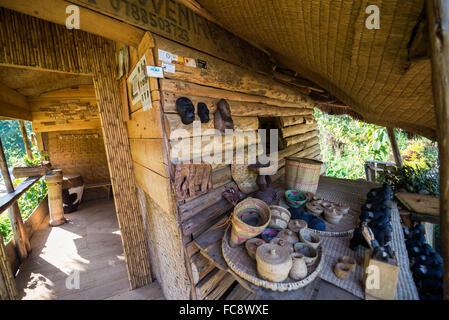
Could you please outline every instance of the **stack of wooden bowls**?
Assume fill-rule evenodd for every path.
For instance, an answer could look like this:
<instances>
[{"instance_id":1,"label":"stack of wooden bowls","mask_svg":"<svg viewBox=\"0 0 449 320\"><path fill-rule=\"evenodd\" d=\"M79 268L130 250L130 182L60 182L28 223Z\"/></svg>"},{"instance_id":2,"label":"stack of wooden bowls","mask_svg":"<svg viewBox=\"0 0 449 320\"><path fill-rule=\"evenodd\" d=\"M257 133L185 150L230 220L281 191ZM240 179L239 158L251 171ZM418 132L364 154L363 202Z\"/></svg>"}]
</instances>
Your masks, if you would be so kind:
<instances>
[{"instance_id":1,"label":"stack of wooden bowls","mask_svg":"<svg viewBox=\"0 0 449 320\"><path fill-rule=\"evenodd\" d=\"M346 205L332 202L324 200L319 197L315 196L310 202L306 203L305 208L306 211L311 213L319 217L323 215L326 221L332 224L337 224L340 222L344 215L348 213L350 208Z\"/></svg>"}]
</instances>

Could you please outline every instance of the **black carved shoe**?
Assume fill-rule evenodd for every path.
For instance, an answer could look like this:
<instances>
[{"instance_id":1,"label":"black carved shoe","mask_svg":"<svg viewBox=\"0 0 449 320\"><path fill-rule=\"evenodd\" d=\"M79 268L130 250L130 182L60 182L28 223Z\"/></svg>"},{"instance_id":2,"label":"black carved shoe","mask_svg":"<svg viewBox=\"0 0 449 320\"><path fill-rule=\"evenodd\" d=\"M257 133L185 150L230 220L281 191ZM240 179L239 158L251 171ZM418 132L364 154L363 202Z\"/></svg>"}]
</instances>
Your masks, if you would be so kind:
<instances>
[{"instance_id":1,"label":"black carved shoe","mask_svg":"<svg viewBox=\"0 0 449 320\"><path fill-rule=\"evenodd\" d=\"M194 106L191 100L187 98L183 97L176 99L176 102L177 110L181 117L182 123L186 125L191 124L195 119L195 113L194 115L195 110Z\"/></svg>"},{"instance_id":2,"label":"black carved shoe","mask_svg":"<svg viewBox=\"0 0 449 320\"><path fill-rule=\"evenodd\" d=\"M201 123L205 123L209 122L210 119L209 114L209 110L206 104L201 102L199 102L198 105L197 110L198 108L198 115L201 121Z\"/></svg>"}]
</instances>

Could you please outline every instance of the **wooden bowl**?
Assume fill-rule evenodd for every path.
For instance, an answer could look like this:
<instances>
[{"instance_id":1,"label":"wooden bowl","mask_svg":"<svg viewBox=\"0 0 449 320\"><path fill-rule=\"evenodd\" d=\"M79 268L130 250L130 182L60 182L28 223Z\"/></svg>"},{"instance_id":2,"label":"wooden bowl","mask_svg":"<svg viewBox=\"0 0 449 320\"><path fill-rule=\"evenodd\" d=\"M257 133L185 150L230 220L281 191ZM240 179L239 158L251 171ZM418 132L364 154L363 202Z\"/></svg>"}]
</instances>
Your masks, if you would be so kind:
<instances>
[{"instance_id":1,"label":"wooden bowl","mask_svg":"<svg viewBox=\"0 0 449 320\"><path fill-rule=\"evenodd\" d=\"M350 267L343 263L337 263L334 267L334 272L337 277L342 280L346 280L349 276L351 272Z\"/></svg>"},{"instance_id":2,"label":"wooden bowl","mask_svg":"<svg viewBox=\"0 0 449 320\"><path fill-rule=\"evenodd\" d=\"M316 235L312 233L311 233L309 229L302 229L299 233L299 237L301 242L305 243L311 246L315 249L316 249L321 245L321 241L319 237Z\"/></svg>"},{"instance_id":3,"label":"wooden bowl","mask_svg":"<svg viewBox=\"0 0 449 320\"><path fill-rule=\"evenodd\" d=\"M307 222L303 220L299 219L293 219L295 220L290 220L290 222L288 224L288 229L289 229L299 234L300 230L301 230L308 227Z\"/></svg>"},{"instance_id":4,"label":"wooden bowl","mask_svg":"<svg viewBox=\"0 0 449 320\"><path fill-rule=\"evenodd\" d=\"M306 211L311 213L317 216L321 216L321 215L323 212L324 211L322 206L321 205L314 202L307 202L305 206Z\"/></svg>"},{"instance_id":5,"label":"wooden bowl","mask_svg":"<svg viewBox=\"0 0 449 320\"><path fill-rule=\"evenodd\" d=\"M333 208L329 208L331 209L325 209L324 212L324 216L327 222L331 223L332 224L338 224L341 220L343 218L343 214L342 214Z\"/></svg>"},{"instance_id":6,"label":"wooden bowl","mask_svg":"<svg viewBox=\"0 0 449 320\"><path fill-rule=\"evenodd\" d=\"M338 260L339 263L342 263L348 266L348 267L351 271L355 271L357 263L356 262L352 257L348 256L342 256L344 257L340 257Z\"/></svg>"},{"instance_id":7,"label":"wooden bowl","mask_svg":"<svg viewBox=\"0 0 449 320\"><path fill-rule=\"evenodd\" d=\"M318 256L317 250L311 246L307 244L302 242L299 242L294 245L294 248L295 252L300 253L304 256L304 259L306 263L306 265L310 266L314 264Z\"/></svg>"},{"instance_id":8,"label":"wooden bowl","mask_svg":"<svg viewBox=\"0 0 449 320\"><path fill-rule=\"evenodd\" d=\"M283 229L278 233L278 237L285 240L289 242L293 245L299 241L299 239L296 233L289 229Z\"/></svg>"},{"instance_id":9,"label":"wooden bowl","mask_svg":"<svg viewBox=\"0 0 449 320\"><path fill-rule=\"evenodd\" d=\"M265 241L261 239L257 238L253 238L248 240L245 242L245 247L249 256L253 259L256 259L256 251L259 246L265 244Z\"/></svg>"},{"instance_id":10,"label":"wooden bowl","mask_svg":"<svg viewBox=\"0 0 449 320\"><path fill-rule=\"evenodd\" d=\"M275 238L271 240L270 243L278 245L285 248L289 250L290 253L293 253L294 251L293 245L289 242L283 239L279 238Z\"/></svg>"}]
</instances>

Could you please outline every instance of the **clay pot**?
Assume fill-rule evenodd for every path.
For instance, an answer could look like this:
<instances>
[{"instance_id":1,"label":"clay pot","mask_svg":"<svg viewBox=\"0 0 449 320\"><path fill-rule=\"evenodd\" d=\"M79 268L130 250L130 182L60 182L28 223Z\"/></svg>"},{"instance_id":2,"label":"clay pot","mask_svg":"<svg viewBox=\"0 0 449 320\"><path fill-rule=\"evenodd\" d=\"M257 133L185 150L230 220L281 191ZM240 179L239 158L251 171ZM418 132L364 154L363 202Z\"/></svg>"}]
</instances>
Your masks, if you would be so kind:
<instances>
[{"instance_id":1,"label":"clay pot","mask_svg":"<svg viewBox=\"0 0 449 320\"><path fill-rule=\"evenodd\" d=\"M300 253L293 253L291 254L292 260L293 262L292 267L289 273L290 278L294 279L295 280L300 280L304 279L307 275L308 273L307 266L305 262L304 255Z\"/></svg>"},{"instance_id":2,"label":"clay pot","mask_svg":"<svg viewBox=\"0 0 449 320\"><path fill-rule=\"evenodd\" d=\"M305 207L306 211L311 213L315 215L316 216L321 216L321 215L323 212L323 208L321 205L314 202L310 203L306 203Z\"/></svg>"},{"instance_id":3,"label":"clay pot","mask_svg":"<svg viewBox=\"0 0 449 320\"><path fill-rule=\"evenodd\" d=\"M338 224L343 217L343 214L333 208L329 208L331 209L326 209L324 210L324 214L326 221L332 224Z\"/></svg>"},{"instance_id":4,"label":"clay pot","mask_svg":"<svg viewBox=\"0 0 449 320\"><path fill-rule=\"evenodd\" d=\"M271 216L271 220L268 226L277 229L283 229L287 228L287 226L290 220L291 215L289 211L281 206L272 205L270 206Z\"/></svg>"},{"instance_id":5,"label":"clay pot","mask_svg":"<svg viewBox=\"0 0 449 320\"><path fill-rule=\"evenodd\" d=\"M308 226L306 221L299 219L293 219L295 220L291 220L288 224L288 229L292 230L293 232L297 233L301 232L299 231L308 227Z\"/></svg>"},{"instance_id":6,"label":"clay pot","mask_svg":"<svg viewBox=\"0 0 449 320\"><path fill-rule=\"evenodd\" d=\"M321 242L320 238L316 235L312 234L309 229L302 229L299 233L300 241L309 245L316 249L320 246Z\"/></svg>"},{"instance_id":7,"label":"clay pot","mask_svg":"<svg viewBox=\"0 0 449 320\"><path fill-rule=\"evenodd\" d=\"M235 247L243 243L247 240L256 237L265 230L269 223L271 218L270 209L266 203L258 199L251 198L247 198L235 206L231 219L232 225L230 240L231 247Z\"/></svg>"},{"instance_id":8,"label":"clay pot","mask_svg":"<svg viewBox=\"0 0 449 320\"><path fill-rule=\"evenodd\" d=\"M253 259L257 258L256 257L256 251L258 247L266 243L265 242L265 241L261 239L257 238L253 238L246 241L245 245L248 255Z\"/></svg>"},{"instance_id":9,"label":"clay pot","mask_svg":"<svg viewBox=\"0 0 449 320\"><path fill-rule=\"evenodd\" d=\"M343 256L338 259L338 262L341 263L345 264L351 271L355 271L357 263L356 262L352 257L348 256Z\"/></svg>"},{"instance_id":10,"label":"clay pot","mask_svg":"<svg viewBox=\"0 0 449 320\"><path fill-rule=\"evenodd\" d=\"M351 272L350 267L343 263L337 263L334 267L334 272L337 277L342 280L346 280L349 276Z\"/></svg>"},{"instance_id":11,"label":"clay pot","mask_svg":"<svg viewBox=\"0 0 449 320\"><path fill-rule=\"evenodd\" d=\"M347 214L349 212L350 208L349 206L342 204L335 204L334 207L337 211L339 211L343 214Z\"/></svg>"},{"instance_id":12,"label":"clay pot","mask_svg":"<svg viewBox=\"0 0 449 320\"><path fill-rule=\"evenodd\" d=\"M318 254L316 249L311 246L307 244L302 242L299 242L294 245L294 248L295 252L300 253L304 256L304 260L307 266L313 265L318 257Z\"/></svg>"},{"instance_id":13,"label":"clay pot","mask_svg":"<svg viewBox=\"0 0 449 320\"><path fill-rule=\"evenodd\" d=\"M283 239L277 238L275 238L270 241L271 244L275 244L285 248L289 250L290 253L293 253L294 251L293 245L289 242Z\"/></svg>"},{"instance_id":14,"label":"clay pot","mask_svg":"<svg viewBox=\"0 0 449 320\"><path fill-rule=\"evenodd\" d=\"M299 239L296 233L289 229L284 229L279 232L278 237L281 239L283 239L289 242L293 245L299 241Z\"/></svg>"},{"instance_id":15,"label":"clay pot","mask_svg":"<svg viewBox=\"0 0 449 320\"><path fill-rule=\"evenodd\" d=\"M256 253L257 270L260 276L264 279L273 282L280 282L285 280L288 276L292 266L292 260L290 252L285 248L278 245L272 244L265 244L258 247Z\"/></svg>"}]
</instances>

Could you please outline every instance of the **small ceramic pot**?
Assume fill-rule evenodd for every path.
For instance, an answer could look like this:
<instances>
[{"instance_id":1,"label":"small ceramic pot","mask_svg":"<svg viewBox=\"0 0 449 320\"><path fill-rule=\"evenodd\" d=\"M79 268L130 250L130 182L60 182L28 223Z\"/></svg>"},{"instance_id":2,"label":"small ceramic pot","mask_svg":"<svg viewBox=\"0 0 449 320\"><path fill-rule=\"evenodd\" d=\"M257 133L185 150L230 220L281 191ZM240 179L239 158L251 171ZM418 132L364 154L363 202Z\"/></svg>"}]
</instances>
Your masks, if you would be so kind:
<instances>
[{"instance_id":1,"label":"small ceramic pot","mask_svg":"<svg viewBox=\"0 0 449 320\"><path fill-rule=\"evenodd\" d=\"M247 240L245 243L245 247L249 256L253 259L257 258L256 257L256 251L259 246L265 244L265 241L259 238L254 238Z\"/></svg>"},{"instance_id":2,"label":"small ceramic pot","mask_svg":"<svg viewBox=\"0 0 449 320\"><path fill-rule=\"evenodd\" d=\"M294 279L295 280L301 280L305 278L307 276L308 272L304 257L305 256L300 253L293 253L291 254L292 260L293 262L292 267L289 273L290 278Z\"/></svg>"},{"instance_id":3,"label":"small ceramic pot","mask_svg":"<svg viewBox=\"0 0 449 320\"><path fill-rule=\"evenodd\" d=\"M299 233L300 241L309 245L316 249L320 246L321 242L320 238L316 235L312 234L309 229L302 229Z\"/></svg>"},{"instance_id":4,"label":"small ceramic pot","mask_svg":"<svg viewBox=\"0 0 449 320\"><path fill-rule=\"evenodd\" d=\"M324 216L327 222L331 223L332 224L338 224L341 220L343 217L343 215L339 212L333 208L329 209L325 209L324 212Z\"/></svg>"},{"instance_id":5,"label":"small ceramic pot","mask_svg":"<svg viewBox=\"0 0 449 320\"><path fill-rule=\"evenodd\" d=\"M311 213L317 216L321 216L321 215L323 212L323 207L319 204L317 204L313 202L312 203L308 202L305 206L306 211Z\"/></svg>"},{"instance_id":6,"label":"small ceramic pot","mask_svg":"<svg viewBox=\"0 0 449 320\"><path fill-rule=\"evenodd\" d=\"M299 208L304 205L307 201L307 197L306 196L303 192L296 190L289 190L285 191L285 197L288 205L294 208Z\"/></svg>"},{"instance_id":7,"label":"small ceramic pot","mask_svg":"<svg viewBox=\"0 0 449 320\"><path fill-rule=\"evenodd\" d=\"M299 239L296 233L289 229L284 229L280 231L278 235L279 238L285 240L289 242L293 245L299 241Z\"/></svg>"},{"instance_id":8,"label":"small ceramic pot","mask_svg":"<svg viewBox=\"0 0 449 320\"><path fill-rule=\"evenodd\" d=\"M293 232L297 233L301 232L299 231L308 227L308 226L306 221L299 219L293 219L295 220L291 220L288 224L288 229L292 230Z\"/></svg>"},{"instance_id":9,"label":"small ceramic pot","mask_svg":"<svg viewBox=\"0 0 449 320\"><path fill-rule=\"evenodd\" d=\"M304 259L307 266L313 265L317 259L318 257L318 253L316 249L315 249L311 246L307 244L302 242L299 242L294 245L295 252L300 253L304 256Z\"/></svg>"},{"instance_id":10,"label":"small ceramic pot","mask_svg":"<svg viewBox=\"0 0 449 320\"><path fill-rule=\"evenodd\" d=\"M351 271L355 271L357 263L356 262L352 257L348 256L342 256L344 257L340 257L338 260L339 263L342 263L348 266L348 267Z\"/></svg>"},{"instance_id":11,"label":"small ceramic pot","mask_svg":"<svg viewBox=\"0 0 449 320\"><path fill-rule=\"evenodd\" d=\"M290 253L293 253L294 251L293 245L289 242L283 239L279 238L275 238L271 240L270 243L278 245L285 248L289 250Z\"/></svg>"},{"instance_id":12,"label":"small ceramic pot","mask_svg":"<svg viewBox=\"0 0 449 320\"><path fill-rule=\"evenodd\" d=\"M334 267L334 272L337 277L342 280L346 280L349 276L351 272L350 267L343 263L337 263Z\"/></svg>"},{"instance_id":13,"label":"small ceramic pot","mask_svg":"<svg viewBox=\"0 0 449 320\"><path fill-rule=\"evenodd\" d=\"M292 260L290 252L286 248L273 244L265 244L257 247L256 254L257 270L260 276L264 279L268 281L275 282L280 282L285 280L288 276L292 266Z\"/></svg>"}]
</instances>

